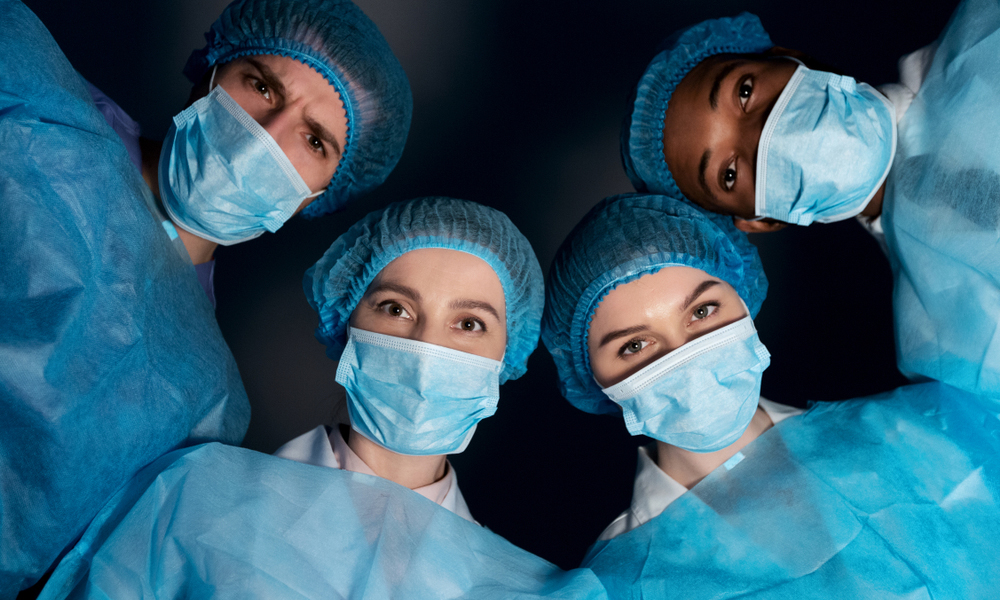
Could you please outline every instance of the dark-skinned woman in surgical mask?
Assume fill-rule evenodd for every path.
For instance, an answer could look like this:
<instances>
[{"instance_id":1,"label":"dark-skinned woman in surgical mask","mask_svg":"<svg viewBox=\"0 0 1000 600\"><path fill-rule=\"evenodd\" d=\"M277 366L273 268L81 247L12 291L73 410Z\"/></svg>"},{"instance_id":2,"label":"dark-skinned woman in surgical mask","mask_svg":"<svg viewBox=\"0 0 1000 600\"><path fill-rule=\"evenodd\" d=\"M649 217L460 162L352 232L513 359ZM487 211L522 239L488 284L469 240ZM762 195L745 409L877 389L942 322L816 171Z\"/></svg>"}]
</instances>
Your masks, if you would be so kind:
<instances>
[{"instance_id":1,"label":"dark-skinned woman in surgical mask","mask_svg":"<svg viewBox=\"0 0 1000 600\"><path fill-rule=\"evenodd\" d=\"M163 143L138 137L138 126L108 98L91 86L91 95L123 141L173 226L164 225L170 235L182 241L210 298L215 298L212 289L213 254L216 246L237 244L276 230L299 211L310 218L333 212L379 185L398 162L409 128L412 100L406 76L376 26L350 0L238 0L227 7L206 35L207 47L193 53L184 72L195 83L188 108L176 115Z\"/></svg>"}]
</instances>

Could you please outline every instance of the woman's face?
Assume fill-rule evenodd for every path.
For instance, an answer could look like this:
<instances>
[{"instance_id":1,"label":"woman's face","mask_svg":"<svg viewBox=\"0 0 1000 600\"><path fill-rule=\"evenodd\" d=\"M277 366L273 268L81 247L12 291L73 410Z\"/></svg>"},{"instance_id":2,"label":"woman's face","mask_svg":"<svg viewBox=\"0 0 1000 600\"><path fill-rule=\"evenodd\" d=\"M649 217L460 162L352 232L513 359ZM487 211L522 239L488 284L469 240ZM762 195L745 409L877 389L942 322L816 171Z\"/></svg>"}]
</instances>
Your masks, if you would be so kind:
<instances>
[{"instance_id":1,"label":"woman's face","mask_svg":"<svg viewBox=\"0 0 1000 600\"><path fill-rule=\"evenodd\" d=\"M587 342L592 370L599 385L604 388L617 384L647 365L698 337L741 319L748 314L737 292L727 283L695 268L676 266L663 269L616 288L605 297L594 313Z\"/></svg>"},{"instance_id":2,"label":"woman's face","mask_svg":"<svg viewBox=\"0 0 1000 600\"><path fill-rule=\"evenodd\" d=\"M434 344L500 361L504 355L507 337L504 292L498 277L492 268L480 258L457 250L428 248L411 251L394 260L381 271L369 286L364 296L351 315L350 325L359 329Z\"/></svg>"}]
</instances>

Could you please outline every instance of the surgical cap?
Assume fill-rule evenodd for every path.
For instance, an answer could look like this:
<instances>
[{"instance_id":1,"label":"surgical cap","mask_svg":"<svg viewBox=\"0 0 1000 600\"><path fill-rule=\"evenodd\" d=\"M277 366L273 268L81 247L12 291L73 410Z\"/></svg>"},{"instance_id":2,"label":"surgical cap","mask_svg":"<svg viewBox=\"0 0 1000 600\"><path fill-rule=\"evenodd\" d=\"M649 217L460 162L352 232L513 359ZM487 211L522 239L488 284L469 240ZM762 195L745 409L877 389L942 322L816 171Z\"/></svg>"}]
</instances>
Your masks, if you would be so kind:
<instances>
[{"instance_id":1,"label":"surgical cap","mask_svg":"<svg viewBox=\"0 0 1000 600\"><path fill-rule=\"evenodd\" d=\"M383 182L400 158L410 125L412 109L412 97L405 73L377 28L360 9L348 0L237 0L228 6L206 34L207 47L193 52L185 68L185 75L197 85L211 67L246 55L267 54L294 58L316 70L336 89L344 105L348 122L347 140L342 158L326 191L301 212L305 217L315 217L341 209L351 200L372 190Z\"/></svg>"},{"instance_id":2,"label":"surgical cap","mask_svg":"<svg viewBox=\"0 0 1000 600\"><path fill-rule=\"evenodd\" d=\"M621 131L620 149L624 169L637 191L666 194L678 198L683 196L668 168L664 157L663 136L664 118L672 93L681 81L695 66L708 57L725 53L760 53L774 46L756 15L745 12L735 17L708 20L673 33L661 43L660 50L649 64L636 86Z\"/></svg>"},{"instance_id":3,"label":"surgical cap","mask_svg":"<svg viewBox=\"0 0 1000 600\"><path fill-rule=\"evenodd\" d=\"M605 199L592 209L575 228L559 249L548 276L546 309L543 320L542 341L555 360L560 380L560 392L575 406L587 412L620 414L620 410L603 392L594 379L589 360L587 337L594 312L605 296L617 287L670 266L685 266L699 269L730 284L745 302L752 317L756 316L766 295L767 282L758 253L745 234L736 229L730 218L712 214L686 202L659 195L629 194Z\"/></svg>"},{"instance_id":4,"label":"surgical cap","mask_svg":"<svg viewBox=\"0 0 1000 600\"><path fill-rule=\"evenodd\" d=\"M541 269L529 242L503 213L473 202L441 197L428 197L397 203L369 214L336 240L319 261L306 272L303 283L308 302L319 314L320 322L315 335L327 348L327 356L338 361L346 343L346 330L352 313L379 272L392 261L410 251L425 248L439 248L463 251L482 259L496 272L504 291L507 324L507 342L500 382L520 377L526 370L526 361L537 345L544 297Z\"/></svg>"}]
</instances>

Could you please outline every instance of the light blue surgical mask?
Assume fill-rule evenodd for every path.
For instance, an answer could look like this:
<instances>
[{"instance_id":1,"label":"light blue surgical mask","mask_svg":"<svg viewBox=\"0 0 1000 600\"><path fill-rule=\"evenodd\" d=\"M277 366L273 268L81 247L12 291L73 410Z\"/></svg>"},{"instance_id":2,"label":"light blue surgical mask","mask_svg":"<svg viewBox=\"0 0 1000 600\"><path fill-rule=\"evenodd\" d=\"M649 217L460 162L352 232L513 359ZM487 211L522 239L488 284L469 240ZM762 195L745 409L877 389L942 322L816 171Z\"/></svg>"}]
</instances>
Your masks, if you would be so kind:
<instances>
[{"instance_id":1,"label":"light blue surgical mask","mask_svg":"<svg viewBox=\"0 0 1000 600\"><path fill-rule=\"evenodd\" d=\"M667 354L616 385L604 389L605 394L622 409L627 429L631 435L645 435L683 449L695 452L711 452L723 449L738 440L750 424L758 404L762 373L770 363L770 355L759 339L751 317L747 317L700 337Z\"/></svg>"},{"instance_id":2,"label":"light blue surgical mask","mask_svg":"<svg viewBox=\"0 0 1000 600\"><path fill-rule=\"evenodd\" d=\"M216 86L211 92L174 117L162 147L159 166L159 189L164 208L176 225L198 236L223 245L230 245L258 237L265 231L275 232L290 218L305 199L321 194L312 192L273 138L220 86Z\"/></svg>"},{"instance_id":3,"label":"light blue surgical mask","mask_svg":"<svg viewBox=\"0 0 1000 600\"><path fill-rule=\"evenodd\" d=\"M431 455L452 454L464 451L472 437L479 421L494 414L499 397L499 377L503 362L427 343L351 328L337 371L336 381L346 389L352 429L376 443L396 453L407 455Z\"/></svg>"},{"instance_id":4,"label":"light blue surgical mask","mask_svg":"<svg viewBox=\"0 0 1000 600\"><path fill-rule=\"evenodd\" d=\"M758 147L755 187L755 207L758 218L770 218L793 224L808 225L814 221L826 223L847 219L862 212L885 180L893 161L897 138L895 112L892 103L870 86L848 77L811 69L800 65L776 101L762 131Z\"/></svg>"}]
</instances>

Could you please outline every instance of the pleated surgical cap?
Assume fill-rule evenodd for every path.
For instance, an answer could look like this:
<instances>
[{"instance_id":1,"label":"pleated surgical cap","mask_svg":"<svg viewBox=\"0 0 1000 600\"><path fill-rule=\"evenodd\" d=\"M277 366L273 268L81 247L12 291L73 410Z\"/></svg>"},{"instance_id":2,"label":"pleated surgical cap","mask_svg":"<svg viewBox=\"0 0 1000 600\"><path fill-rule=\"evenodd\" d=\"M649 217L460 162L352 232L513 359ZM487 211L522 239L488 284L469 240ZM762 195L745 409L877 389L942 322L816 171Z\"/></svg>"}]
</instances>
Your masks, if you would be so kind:
<instances>
[{"instance_id":1,"label":"pleated surgical cap","mask_svg":"<svg viewBox=\"0 0 1000 600\"><path fill-rule=\"evenodd\" d=\"M735 17L707 20L674 33L662 42L656 55L649 64L636 86L621 130L620 149L623 165L630 180L637 191L664 194L678 198L683 196L667 166L664 155L663 139L664 118L672 93L684 77L698 64L708 57L725 53L760 53L774 46L756 15L745 12Z\"/></svg>"},{"instance_id":2,"label":"pleated surgical cap","mask_svg":"<svg viewBox=\"0 0 1000 600\"><path fill-rule=\"evenodd\" d=\"M185 75L196 85L213 66L247 55L268 54L294 58L316 70L336 89L345 107L348 123L347 140L342 158L326 191L301 212L305 217L315 217L341 209L351 200L372 190L385 180L401 156L411 121L412 97L405 73L375 24L349 0L236 0L227 7L206 34L207 47L193 52L185 68Z\"/></svg>"},{"instance_id":3,"label":"pleated surgical cap","mask_svg":"<svg viewBox=\"0 0 1000 600\"><path fill-rule=\"evenodd\" d=\"M591 413L620 414L620 410L603 392L594 379L589 360L587 337L595 310L606 295L617 287L670 266L685 266L699 269L730 284L746 304L752 317L756 316L766 295L767 281L757 251L744 233L736 229L731 218L713 214L683 201L660 195L630 194L605 199L593 208L573 230L557 252L548 276L546 304L542 328L542 341L553 357L559 374L561 393L576 407Z\"/></svg>"},{"instance_id":4,"label":"pleated surgical cap","mask_svg":"<svg viewBox=\"0 0 1000 600\"><path fill-rule=\"evenodd\" d=\"M327 348L327 356L338 361L345 346L350 316L379 272L395 259L410 251L425 248L439 248L463 251L482 259L493 268L503 288L506 308L507 344L500 381L519 378L526 370L527 359L537 346L544 298L543 279L538 261L530 244L504 213L473 202L441 197L428 197L392 204L363 218L336 240L319 261L306 272L303 284L309 304L318 312L320 321L315 335Z\"/></svg>"}]
</instances>

